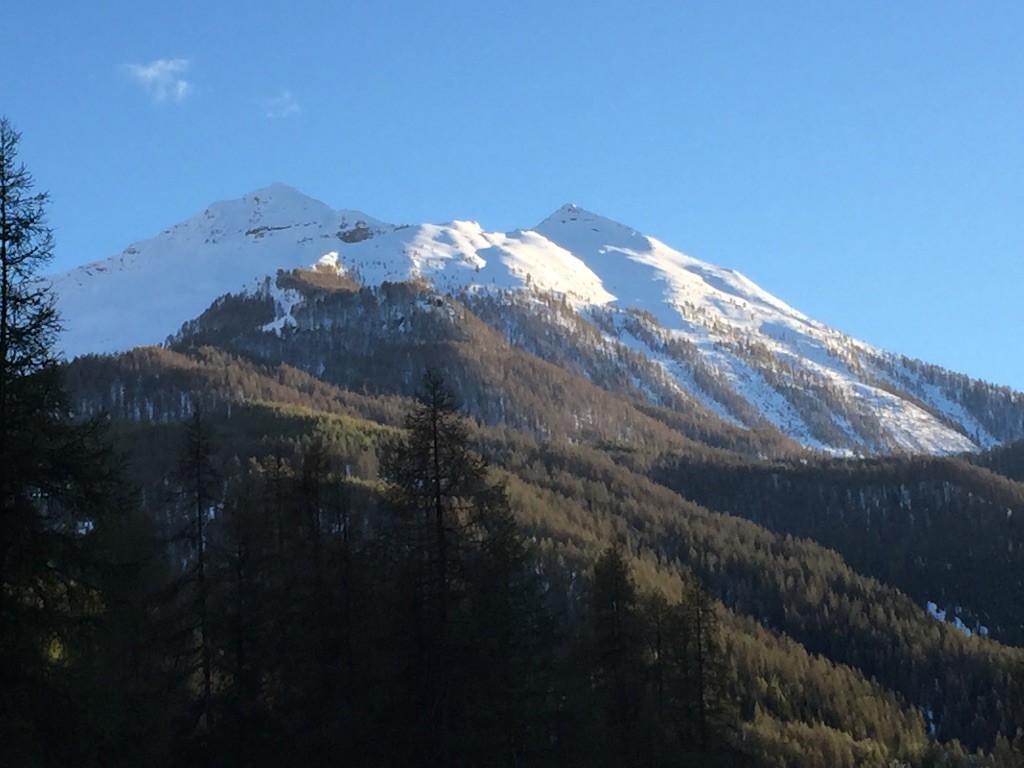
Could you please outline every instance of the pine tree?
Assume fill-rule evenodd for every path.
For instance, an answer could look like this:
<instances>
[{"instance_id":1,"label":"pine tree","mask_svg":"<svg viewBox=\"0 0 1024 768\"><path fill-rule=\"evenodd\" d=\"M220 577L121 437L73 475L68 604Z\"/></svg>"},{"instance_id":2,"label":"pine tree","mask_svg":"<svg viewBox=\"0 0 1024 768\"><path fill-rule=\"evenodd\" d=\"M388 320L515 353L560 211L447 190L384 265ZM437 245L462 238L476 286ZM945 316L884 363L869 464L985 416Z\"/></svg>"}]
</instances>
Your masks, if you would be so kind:
<instances>
[{"instance_id":1,"label":"pine tree","mask_svg":"<svg viewBox=\"0 0 1024 768\"><path fill-rule=\"evenodd\" d=\"M670 603L660 591L646 596L643 604L644 622L649 661L648 678L651 717L655 727L654 738L660 743L664 742L670 749L679 747L691 729L690 716L687 704L691 692L690 660L694 639L685 607L682 603Z\"/></svg>"},{"instance_id":2,"label":"pine tree","mask_svg":"<svg viewBox=\"0 0 1024 768\"><path fill-rule=\"evenodd\" d=\"M0 740L14 759L30 764L39 757L30 753L37 738L34 705L40 704L47 663L57 649L48 649L60 622L60 613L52 608L61 598L64 558L52 559L65 545L58 523L50 520L46 497L58 479L53 471L52 443L59 435L59 420L64 404L57 377L57 362L50 350L58 327L53 302L36 273L51 260L52 238L44 217L46 194L32 194L32 177L16 157L20 137L6 118L0 118L0 469L0 714Z\"/></svg>"},{"instance_id":3,"label":"pine tree","mask_svg":"<svg viewBox=\"0 0 1024 768\"><path fill-rule=\"evenodd\" d=\"M0 765L83 764L89 727L75 682L82 666L93 662L83 651L92 641L87 637L109 612L100 588L110 573L97 532L130 511L99 422L73 422L62 385L59 359L54 349L60 325L48 284L38 274L52 260L52 236L45 219L47 195L33 192L33 178L16 158L20 137L6 118L0 118L0 745ZM111 728L109 721L95 727Z\"/></svg>"},{"instance_id":4,"label":"pine tree","mask_svg":"<svg viewBox=\"0 0 1024 768\"><path fill-rule=\"evenodd\" d=\"M32 376L53 372L57 361L52 351L56 336L60 328L53 300L46 283L37 273L52 260L52 235L46 223L45 212L48 196L44 193L32 194L33 181L25 166L16 160L20 136L4 116L0 121L0 423L6 427L0 438L4 458L14 458L10 452L12 437L7 431L29 415L33 406L55 405L44 396L56 394L33 385Z\"/></svg>"},{"instance_id":5,"label":"pine tree","mask_svg":"<svg viewBox=\"0 0 1024 768\"><path fill-rule=\"evenodd\" d=\"M210 513L216 502L217 476L212 460L212 434L203 417L200 408L196 407L192 417L186 425L185 438L179 469L190 504L190 533L195 559L191 574L194 584L195 629L199 643L199 666L202 678L201 732L207 736L213 728L213 695L212 691L213 653L209 612L210 602L210 570L208 561L209 547L209 525Z\"/></svg>"},{"instance_id":6,"label":"pine tree","mask_svg":"<svg viewBox=\"0 0 1024 768\"><path fill-rule=\"evenodd\" d=\"M684 585L684 598L682 609L685 613L691 639L689 643L689 699L690 719L694 726L697 742L703 748L707 748L722 740L734 726L738 716L735 711L735 705L728 700L726 692L726 667L721 648L718 610L711 596L699 581L692 579Z\"/></svg>"},{"instance_id":7,"label":"pine tree","mask_svg":"<svg viewBox=\"0 0 1024 768\"><path fill-rule=\"evenodd\" d=\"M637 730L644 694L644 642L637 590L630 574L628 565L619 549L613 546L606 549L594 565L590 604L594 650L594 686L604 720L605 733L609 739L610 752L607 756L617 765L637 765L636 749L639 741Z\"/></svg>"},{"instance_id":8,"label":"pine tree","mask_svg":"<svg viewBox=\"0 0 1024 768\"><path fill-rule=\"evenodd\" d=\"M243 477L223 504L223 539L215 554L216 577L220 587L211 601L209 629L212 636L218 638L218 666L225 679L223 712L217 723L220 733L221 761L232 765L250 766L264 749L268 722L263 693L263 681L269 662L267 637L271 634L268 613L271 595L268 585L271 576L270 557L274 532L257 500L264 489L253 474Z\"/></svg>"},{"instance_id":9,"label":"pine tree","mask_svg":"<svg viewBox=\"0 0 1024 768\"><path fill-rule=\"evenodd\" d=\"M469 672L474 665L491 665L487 672L492 680L510 659L495 658L484 649L491 647L487 632L498 633L508 626L522 582L524 559L504 486L489 480L487 463L470 449L467 424L458 413L454 395L435 371L425 374L417 404L406 418L406 438L391 450L384 463L384 475L390 484L390 502L396 516L392 539L398 544L398 557L405 565L404 598L415 661L411 675L419 716L427 715L420 728L427 751L420 754L428 765L450 765L456 761L454 751L467 752L477 734L462 733L457 741L453 733L466 718L456 712L470 701L483 701L473 690L484 679Z\"/></svg>"}]
</instances>

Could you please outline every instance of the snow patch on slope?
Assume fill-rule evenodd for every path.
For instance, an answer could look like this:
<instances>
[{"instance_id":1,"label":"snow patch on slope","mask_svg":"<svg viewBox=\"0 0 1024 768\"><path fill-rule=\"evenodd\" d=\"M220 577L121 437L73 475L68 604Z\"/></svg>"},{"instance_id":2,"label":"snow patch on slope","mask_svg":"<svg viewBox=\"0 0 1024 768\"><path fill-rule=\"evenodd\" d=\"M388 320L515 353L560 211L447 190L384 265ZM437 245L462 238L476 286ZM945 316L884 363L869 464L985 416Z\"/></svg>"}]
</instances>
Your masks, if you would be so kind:
<instances>
[{"instance_id":1,"label":"snow patch on slope","mask_svg":"<svg viewBox=\"0 0 1024 768\"><path fill-rule=\"evenodd\" d=\"M926 610L931 616L939 621L951 624L967 637L971 637L976 632L970 628L959 618L960 607L956 607L952 613L944 609L939 609L936 603L931 601L926 601ZM978 625L976 631L978 635L983 636L987 636L989 631L987 627L983 625Z\"/></svg>"},{"instance_id":2,"label":"snow patch on slope","mask_svg":"<svg viewBox=\"0 0 1024 768\"><path fill-rule=\"evenodd\" d=\"M266 332L272 332L279 336L287 326L296 326L297 324L293 315L293 310L304 302L304 297L299 291L292 289L281 289L277 284L276 280L270 280L268 287L268 292L275 305L275 320L262 326L261 329Z\"/></svg>"}]
</instances>

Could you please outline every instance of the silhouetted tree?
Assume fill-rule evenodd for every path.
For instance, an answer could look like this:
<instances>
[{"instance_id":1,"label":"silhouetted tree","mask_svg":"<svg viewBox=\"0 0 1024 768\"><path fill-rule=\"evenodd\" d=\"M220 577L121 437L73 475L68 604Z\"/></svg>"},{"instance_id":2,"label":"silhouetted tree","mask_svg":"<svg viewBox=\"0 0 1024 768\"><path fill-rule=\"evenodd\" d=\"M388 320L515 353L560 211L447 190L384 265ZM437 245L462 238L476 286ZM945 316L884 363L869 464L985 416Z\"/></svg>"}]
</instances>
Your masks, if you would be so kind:
<instances>
[{"instance_id":1,"label":"silhouetted tree","mask_svg":"<svg viewBox=\"0 0 1024 768\"><path fill-rule=\"evenodd\" d=\"M595 656L594 687L601 704L604 730L610 740L611 753L605 756L616 765L637 765L638 725L644 697L644 643L638 594L627 563L618 547L613 546L606 549L594 565L590 605Z\"/></svg>"},{"instance_id":2,"label":"silhouetted tree","mask_svg":"<svg viewBox=\"0 0 1024 768\"><path fill-rule=\"evenodd\" d=\"M467 703L482 704L484 700L471 692L486 679L497 685L516 651L507 644L512 625L521 626L529 587L525 578L525 554L514 525L504 485L489 480L487 463L470 448L466 423L457 411L455 396L435 371L426 373L417 403L407 416L405 436L384 461L384 475L390 484L389 498L396 516L394 537L406 566L407 604L417 660L412 675L420 714L429 713L423 729L429 750L422 757L430 765L450 765L456 760L454 753L471 751L474 734L465 729L456 743L452 733L465 719ZM502 695L494 688L489 699L491 704ZM499 649L494 638L502 638L506 644Z\"/></svg>"},{"instance_id":3,"label":"silhouetted tree","mask_svg":"<svg viewBox=\"0 0 1024 768\"><path fill-rule=\"evenodd\" d=\"M205 740L213 727L213 694L212 690L213 654L209 612L210 604L210 592L208 556L209 546L208 528L216 503L218 477L212 462L213 449L211 432L198 405L186 425L183 449L180 457L179 472L190 506L190 538L194 560L189 577L194 585L194 594L190 602L194 608L196 638L199 644L199 666L202 682L200 733Z\"/></svg>"},{"instance_id":4,"label":"silhouetted tree","mask_svg":"<svg viewBox=\"0 0 1024 768\"><path fill-rule=\"evenodd\" d=\"M115 560L136 562L146 554L113 552L112 542L131 511L98 419L83 423L73 421L62 384L56 342L60 325L48 283L38 275L52 258L52 236L45 219L46 194L34 193L32 177L17 157L20 136L5 117L0 118L0 746L0 765L85 764L98 761L102 732L125 725L127 691L105 688L107 720L88 709L82 698L96 691L99 682L88 669L109 661L119 639L112 636L117 621L138 622L143 600L118 600L103 589L114 585ZM118 584L129 593L137 587L135 567L121 572Z\"/></svg>"}]
</instances>

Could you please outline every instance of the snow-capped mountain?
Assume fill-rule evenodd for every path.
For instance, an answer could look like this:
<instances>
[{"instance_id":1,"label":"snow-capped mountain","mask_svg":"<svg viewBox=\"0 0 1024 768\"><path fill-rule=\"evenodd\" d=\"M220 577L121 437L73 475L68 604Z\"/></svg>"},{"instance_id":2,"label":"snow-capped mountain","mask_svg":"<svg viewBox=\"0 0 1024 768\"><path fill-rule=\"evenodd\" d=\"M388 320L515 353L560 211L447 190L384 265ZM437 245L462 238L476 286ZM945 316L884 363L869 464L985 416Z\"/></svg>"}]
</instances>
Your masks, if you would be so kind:
<instances>
[{"instance_id":1,"label":"snow-capped mountain","mask_svg":"<svg viewBox=\"0 0 1024 768\"><path fill-rule=\"evenodd\" d=\"M1024 395L875 349L804 315L733 271L702 262L621 224L568 204L528 231L489 232L473 221L394 227L355 211L336 211L283 185L274 185L234 201L219 203L151 240L132 245L119 255L53 277L66 327L63 343L67 355L116 351L162 341L224 294L262 291L275 301L277 319L259 330L280 335L302 322L295 309L311 298L272 279L278 271L313 265L347 275L366 287L415 279L454 297L504 335L508 342L604 387L614 369L620 393L668 408L704 411L740 427L774 429L809 447L840 453L954 452L971 450L1024 436Z\"/></svg>"},{"instance_id":2,"label":"snow-capped mountain","mask_svg":"<svg viewBox=\"0 0 1024 768\"><path fill-rule=\"evenodd\" d=\"M64 354L70 358L83 354L119 351L142 345L159 344L185 320L201 313L216 297L239 288L255 277L286 269L309 266L323 254L347 242L353 242L390 230L391 226L357 211L335 210L284 185L277 183L236 200L214 203L199 215L173 226L154 238L130 245L118 255L55 275L52 279L66 331L61 338Z\"/></svg>"}]
</instances>

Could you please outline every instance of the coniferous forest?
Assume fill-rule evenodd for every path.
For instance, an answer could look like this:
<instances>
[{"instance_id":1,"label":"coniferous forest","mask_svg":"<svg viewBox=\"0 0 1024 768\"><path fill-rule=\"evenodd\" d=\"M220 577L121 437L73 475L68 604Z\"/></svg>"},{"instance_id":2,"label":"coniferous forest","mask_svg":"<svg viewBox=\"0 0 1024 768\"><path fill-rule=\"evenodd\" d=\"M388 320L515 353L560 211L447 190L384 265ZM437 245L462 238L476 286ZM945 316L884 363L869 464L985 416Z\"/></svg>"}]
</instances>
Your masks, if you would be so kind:
<instances>
[{"instance_id":1,"label":"coniferous forest","mask_svg":"<svg viewBox=\"0 0 1024 768\"><path fill-rule=\"evenodd\" d=\"M424 341L360 350L369 331L303 339L304 345L333 344L338 370L311 375L295 345L245 332L260 306L227 300L161 347L61 362L56 345L60 321L42 274L52 251L45 202L17 157L18 135L6 120L0 123L0 760L2 766L1024 766L1024 529L1024 494L1017 445L966 458L902 457L850 461L814 456L772 436L733 429L616 399L595 388L578 392L595 415L585 436L545 435L568 417L557 404L574 385L541 360L509 353L482 314L468 313L457 338L432 325ZM425 288L402 284L373 291L313 273L284 276L319 294L322 311L415 306ZM958 617L960 627L927 612L927 601ZM611 423L627 423L636 440L617 439ZM499 379L509 384L499 398L486 384Z\"/></svg>"}]
</instances>

